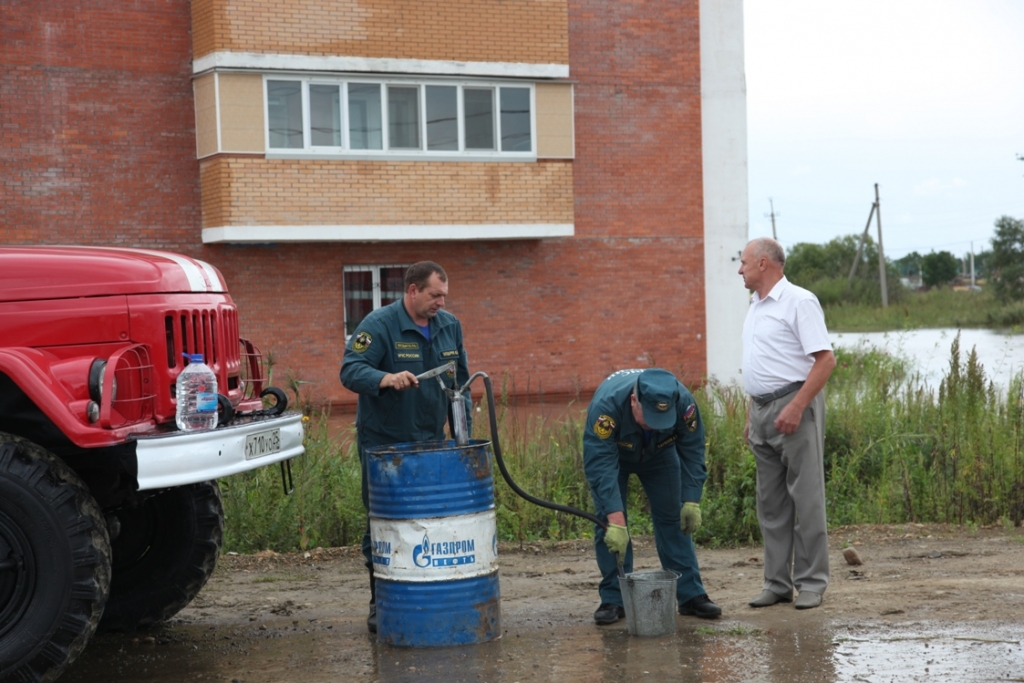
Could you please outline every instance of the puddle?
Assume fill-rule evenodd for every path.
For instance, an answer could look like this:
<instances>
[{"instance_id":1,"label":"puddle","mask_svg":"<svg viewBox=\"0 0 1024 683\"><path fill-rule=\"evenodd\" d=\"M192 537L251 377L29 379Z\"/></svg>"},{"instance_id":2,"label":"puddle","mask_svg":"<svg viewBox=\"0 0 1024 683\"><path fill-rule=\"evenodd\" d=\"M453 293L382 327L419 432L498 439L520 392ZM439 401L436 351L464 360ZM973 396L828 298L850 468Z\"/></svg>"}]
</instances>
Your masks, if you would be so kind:
<instances>
[{"instance_id":1,"label":"puddle","mask_svg":"<svg viewBox=\"0 0 1024 683\"><path fill-rule=\"evenodd\" d=\"M963 628L929 628L925 625L912 624L881 634L876 630L850 628L847 635L838 635L835 640L836 681L1024 681L1024 632L1019 624L1007 625L980 625Z\"/></svg>"},{"instance_id":2,"label":"puddle","mask_svg":"<svg viewBox=\"0 0 1024 683\"><path fill-rule=\"evenodd\" d=\"M520 618L507 621L502 639L474 646L436 649L400 649L376 644L361 621L284 620L226 626L172 625L143 636L109 635L97 637L60 681L64 683L107 683L216 681L241 683L367 681L383 683L511 683L531 681L568 683L744 681L769 683L1020 680L1024 672L1024 649L1019 625L978 623L965 627L930 626L926 623L888 626L882 625L836 626L813 621L789 622L764 630L733 620L704 623L680 618L676 636L648 638L631 637L618 625L607 628Z\"/></svg>"}]
</instances>

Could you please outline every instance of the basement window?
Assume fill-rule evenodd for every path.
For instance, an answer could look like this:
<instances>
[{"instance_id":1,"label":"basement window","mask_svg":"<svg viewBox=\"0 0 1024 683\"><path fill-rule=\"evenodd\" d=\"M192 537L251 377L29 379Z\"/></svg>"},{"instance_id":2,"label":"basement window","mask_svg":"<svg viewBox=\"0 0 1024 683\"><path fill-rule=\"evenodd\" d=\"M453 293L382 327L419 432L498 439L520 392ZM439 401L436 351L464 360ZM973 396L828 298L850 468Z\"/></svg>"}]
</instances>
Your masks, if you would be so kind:
<instances>
[{"instance_id":1,"label":"basement window","mask_svg":"<svg viewBox=\"0 0 1024 683\"><path fill-rule=\"evenodd\" d=\"M409 264L404 265L348 266L343 267L343 289L345 328L346 340L351 336L365 317L374 310L400 300L404 293L404 276Z\"/></svg>"},{"instance_id":2,"label":"basement window","mask_svg":"<svg viewBox=\"0 0 1024 683\"><path fill-rule=\"evenodd\" d=\"M288 156L321 156L429 158L535 159L535 91L532 83L414 81L390 79L340 79L318 78L288 79L267 77L265 81L268 155Z\"/></svg>"}]
</instances>

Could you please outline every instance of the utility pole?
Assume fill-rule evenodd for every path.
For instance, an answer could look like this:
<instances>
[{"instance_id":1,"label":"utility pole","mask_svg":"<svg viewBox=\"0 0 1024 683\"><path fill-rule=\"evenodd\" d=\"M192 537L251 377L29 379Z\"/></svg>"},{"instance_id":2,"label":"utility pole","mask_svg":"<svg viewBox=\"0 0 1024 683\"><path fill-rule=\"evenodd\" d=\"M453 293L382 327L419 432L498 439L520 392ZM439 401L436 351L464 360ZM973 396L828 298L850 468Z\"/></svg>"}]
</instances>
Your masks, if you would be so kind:
<instances>
[{"instance_id":1,"label":"utility pole","mask_svg":"<svg viewBox=\"0 0 1024 683\"><path fill-rule=\"evenodd\" d=\"M776 230L776 226L775 219L776 215L774 211L772 198L769 199L771 210L771 214L764 214L765 218L766 217L770 216L771 218L773 235L773 239L778 240Z\"/></svg>"},{"instance_id":2,"label":"utility pole","mask_svg":"<svg viewBox=\"0 0 1024 683\"><path fill-rule=\"evenodd\" d=\"M860 239L857 252L851 268L848 280L848 289L852 288L853 281L859 264L859 261L863 253L863 248L868 235L872 219L877 208L877 202L872 204L866 224L865 228Z\"/></svg>"},{"instance_id":3,"label":"utility pole","mask_svg":"<svg viewBox=\"0 0 1024 683\"><path fill-rule=\"evenodd\" d=\"M973 248L973 241L971 241L970 265L971 287L971 291L974 291L975 287L975 256Z\"/></svg>"},{"instance_id":4,"label":"utility pole","mask_svg":"<svg viewBox=\"0 0 1024 683\"><path fill-rule=\"evenodd\" d=\"M883 244L882 229L880 215L880 204L878 184L875 182L875 214L878 233L878 248L879 270L882 304L883 308L887 308L888 304L887 288L886 267Z\"/></svg>"}]
</instances>

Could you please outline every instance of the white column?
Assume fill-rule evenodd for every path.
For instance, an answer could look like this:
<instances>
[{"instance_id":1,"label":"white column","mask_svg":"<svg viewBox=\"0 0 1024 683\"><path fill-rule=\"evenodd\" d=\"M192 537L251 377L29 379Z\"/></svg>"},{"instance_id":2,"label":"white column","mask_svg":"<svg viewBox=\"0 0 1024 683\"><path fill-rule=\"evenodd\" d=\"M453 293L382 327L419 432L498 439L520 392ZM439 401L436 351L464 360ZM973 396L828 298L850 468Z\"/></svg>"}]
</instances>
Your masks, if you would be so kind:
<instances>
[{"instance_id":1,"label":"white column","mask_svg":"<svg viewBox=\"0 0 1024 683\"><path fill-rule=\"evenodd\" d=\"M739 264L738 258L748 238L748 193L746 95L744 59L743 0L700 0L700 15L704 224L707 376L725 383L739 381L742 349L741 335L748 297L737 271Z\"/></svg>"}]
</instances>

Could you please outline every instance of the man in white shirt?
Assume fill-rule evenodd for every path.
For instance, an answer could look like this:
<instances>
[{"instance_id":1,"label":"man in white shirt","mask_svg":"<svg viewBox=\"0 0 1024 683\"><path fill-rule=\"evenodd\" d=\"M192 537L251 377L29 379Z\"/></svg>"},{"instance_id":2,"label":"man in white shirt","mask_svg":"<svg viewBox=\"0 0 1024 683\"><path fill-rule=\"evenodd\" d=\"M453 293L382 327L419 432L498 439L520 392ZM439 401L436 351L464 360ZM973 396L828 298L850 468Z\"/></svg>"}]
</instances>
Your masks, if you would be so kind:
<instances>
[{"instance_id":1,"label":"man in white shirt","mask_svg":"<svg viewBox=\"0 0 1024 683\"><path fill-rule=\"evenodd\" d=\"M798 591L796 609L807 609L819 606L829 580L829 567L823 458L825 417L823 389L836 363L819 303L814 294L789 282L784 276L785 254L780 244L769 237L752 240L743 251L739 273L753 293L743 329L743 355L742 370L745 391L751 396L744 435L754 454L757 466L757 511L765 549L763 591L749 603L754 608L792 600L794 588Z\"/></svg>"}]
</instances>

